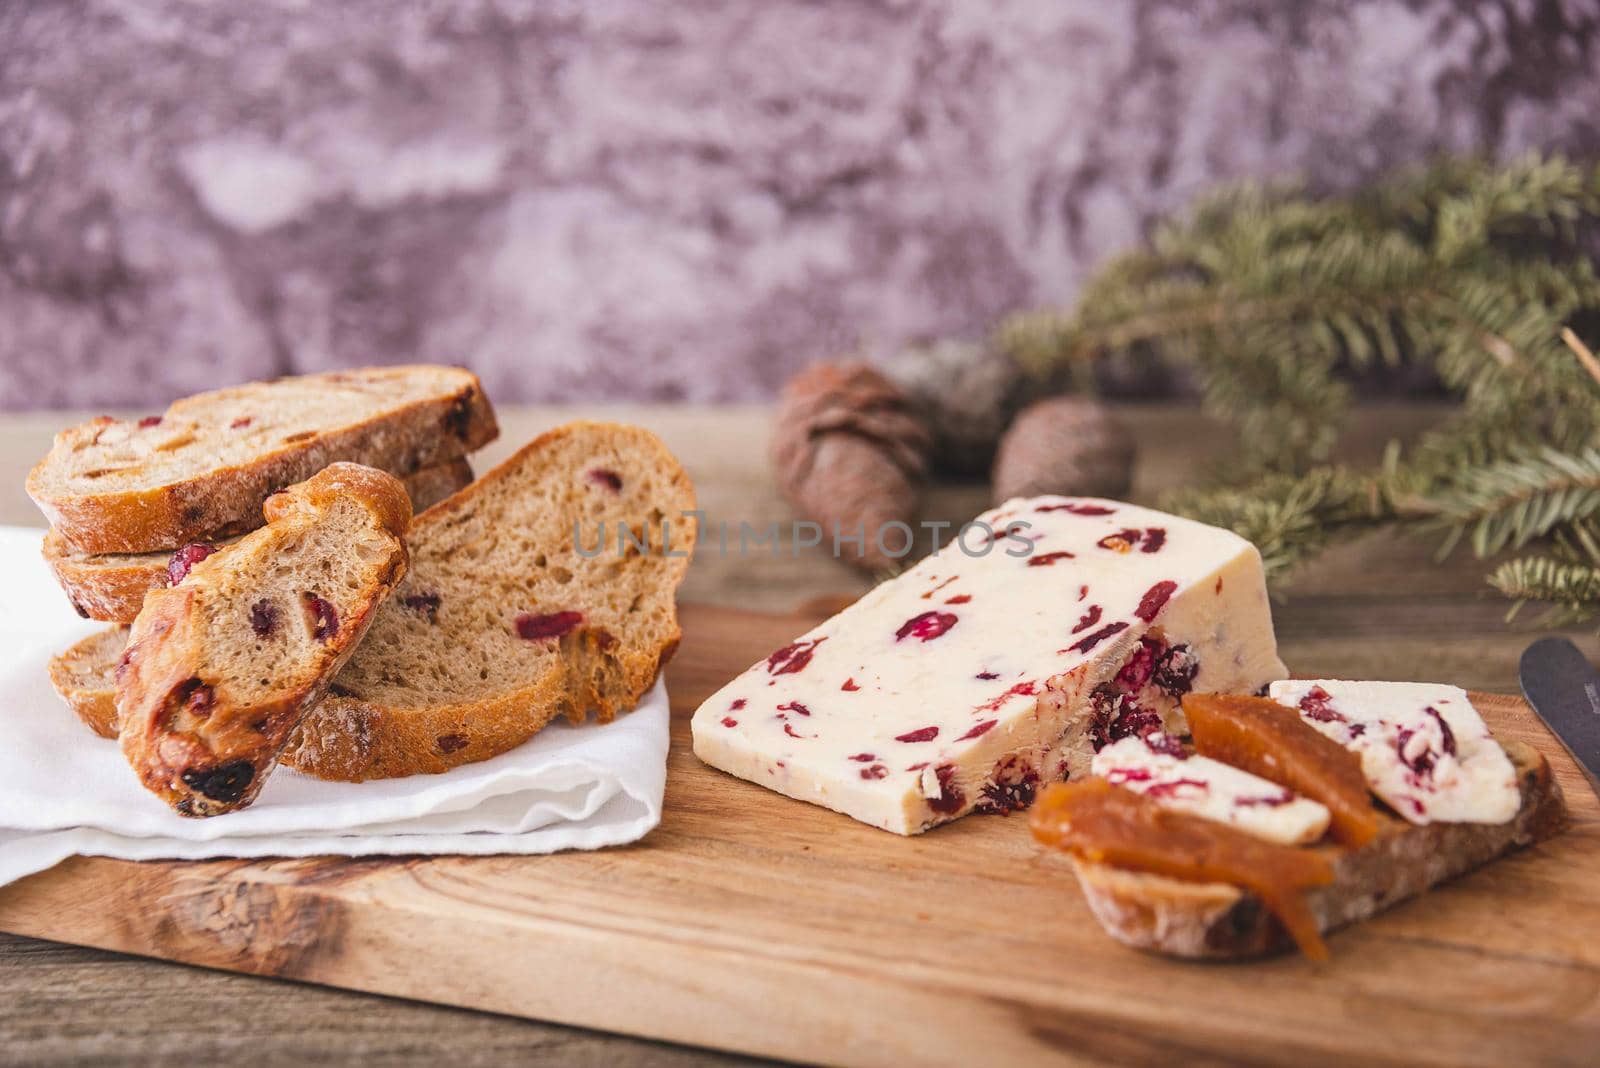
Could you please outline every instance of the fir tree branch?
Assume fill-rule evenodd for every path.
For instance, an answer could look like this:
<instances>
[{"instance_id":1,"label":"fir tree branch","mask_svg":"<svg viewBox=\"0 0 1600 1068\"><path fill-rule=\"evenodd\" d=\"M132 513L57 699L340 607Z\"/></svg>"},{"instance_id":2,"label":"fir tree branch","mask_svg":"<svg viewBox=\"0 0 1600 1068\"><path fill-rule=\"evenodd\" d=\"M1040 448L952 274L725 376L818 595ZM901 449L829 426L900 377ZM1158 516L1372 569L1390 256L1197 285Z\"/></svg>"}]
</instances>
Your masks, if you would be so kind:
<instances>
[{"instance_id":1,"label":"fir tree branch","mask_svg":"<svg viewBox=\"0 0 1600 1068\"><path fill-rule=\"evenodd\" d=\"M1546 602L1549 607L1541 622L1554 626L1585 622L1600 615L1600 565L1566 562L1546 557L1529 557L1509 561L1496 568L1488 578L1489 584L1515 602L1506 615L1509 621L1530 601Z\"/></svg>"},{"instance_id":2,"label":"fir tree branch","mask_svg":"<svg viewBox=\"0 0 1600 1068\"><path fill-rule=\"evenodd\" d=\"M1339 540L1376 529L1394 518L1388 494L1378 479L1337 467L1322 467L1303 476L1269 475L1245 486L1183 490L1166 495L1161 506L1194 519L1231 530L1254 543L1261 552L1269 583L1281 591L1294 567Z\"/></svg>"},{"instance_id":3,"label":"fir tree branch","mask_svg":"<svg viewBox=\"0 0 1600 1068\"><path fill-rule=\"evenodd\" d=\"M1295 472L1325 457L1336 436L1345 397L1337 368L1427 358L1447 384L1461 391L1472 421L1510 440L1508 412L1532 410L1557 444L1584 438L1583 423L1593 422L1592 385L1559 349L1558 332L1580 309L1600 307L1600 286L1593 264L1571 247L1578 225L1600 219L1600 169L1532 155L1500 168L1481 161L1450 161L1390 180L1363 195L1318 199L1293 186L1244 186L1202 199L1187 216L1159 227L1149 249L1113 260L1086 287L1074 312L1024 315L1002 324L996 342L1032 371L1147 355L1195 364L1206 387L1207 408L1239 425L1247 468Z\"/></svg>"},{"instance_id":4,"label":"fir tree branch","mask_svg":"<svg viewBox=\"0 0 1600 1068\"><path fill-rule=\"evenodd\" d=\"M1220 191L1154 231L1149 247L1109 262L1084 289L1074 310L1018 316L1002 324L993 342L1026 369L1056 382L1101 360L1182 364L1198 373L1207 410L1236 424L1241 446L1225 486L1176 494L1168 502L1173 509L1235 530L1258 544L1273 580L1335 541L1385 524L1447 532L1443 553L1466 537L1480 557L1546 539L1555 555L1518 559L1495 570L1492 584L1518 601L1543 600L1564 620L1600 613L1600 364L1569 325L1600 322L1600 274L1582 244L1600 230L1600 167L1531 155L1507 165L1456 159L1392 178L1350 197L1316 197L1293 185L1248 185ZM1346 370L1424 362L1461 400L1459 413L1412 445L1403 463L1396 442L1376 473L1321 466L1337 439L1348 397Z\"/></svg>"},{"instance_id":5,"label":"fir tree branch","mask_svg":"<svg viewBox=\"0 0 1600 1068\"><path fill-rule=\"evenodd\" d=\"M1572 455L1547 447L1535 455L1505 459L1480 468L1464 470L1454 482L1430 498L1440 523L1470 534L1473 551L1482 558L1508 548L1518 548L1600 510L1600 449L1590 449Z\"/></svg>"}]
</instances>

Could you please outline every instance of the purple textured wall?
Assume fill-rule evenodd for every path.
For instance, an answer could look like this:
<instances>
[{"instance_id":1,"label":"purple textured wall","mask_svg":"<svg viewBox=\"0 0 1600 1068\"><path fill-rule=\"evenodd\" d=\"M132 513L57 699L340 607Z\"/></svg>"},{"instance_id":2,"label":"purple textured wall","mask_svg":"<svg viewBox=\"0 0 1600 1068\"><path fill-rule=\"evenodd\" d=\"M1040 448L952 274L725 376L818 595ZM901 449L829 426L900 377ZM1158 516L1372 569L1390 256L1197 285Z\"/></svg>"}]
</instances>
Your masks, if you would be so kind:
<instances>
[{"instance_id":1,"label":"purple textured wall","mask_svg":"<svg viewBox=\"0 0 1600 1068\"><path fill-rule=\"evenodd\" d=\"M803 362L858 347L884 353L906 339L980 333L1005 311L1068 298L1087 270L1207 184L1237 176L1303 173L1338 186L1438 151L1600 150L1600 15L1593 0L1254 2L794 2L560 3L52 2L0 3L0 407L150 404L223 381L341 365L429 358L475 367L498 400L766 397Z\"/></svg>"}]
</instances>

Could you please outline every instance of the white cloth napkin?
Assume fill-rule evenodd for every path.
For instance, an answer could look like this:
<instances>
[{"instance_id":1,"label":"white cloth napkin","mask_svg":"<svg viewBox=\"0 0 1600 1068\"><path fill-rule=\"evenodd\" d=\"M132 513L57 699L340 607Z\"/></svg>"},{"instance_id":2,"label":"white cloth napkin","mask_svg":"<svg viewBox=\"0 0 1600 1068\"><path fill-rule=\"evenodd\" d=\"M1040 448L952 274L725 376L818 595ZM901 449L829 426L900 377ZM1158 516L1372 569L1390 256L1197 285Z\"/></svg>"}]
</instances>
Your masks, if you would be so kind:
<instances>
[{"instance_id":1,"label":"white cloth napkin","mask_svg":"<svg viewBox=\"0 0 1600 1068\"><path fill-rule=\"evenodd\" d=\"M635 710L604 726L555 723L520 747L493 759L439 774L353 784L318 781L280 766L249 809L203 820L180 818L138 784L115 742L94 736L54 693L47 675L48 658L104 625L78 619L40 557L42 531L0 526L0 777L0 886L78 854L130 859L383 854L531 854L604 847L638 840L660 822L670 719L665 688L660 681Z\"/></svg>"}]
</instances>

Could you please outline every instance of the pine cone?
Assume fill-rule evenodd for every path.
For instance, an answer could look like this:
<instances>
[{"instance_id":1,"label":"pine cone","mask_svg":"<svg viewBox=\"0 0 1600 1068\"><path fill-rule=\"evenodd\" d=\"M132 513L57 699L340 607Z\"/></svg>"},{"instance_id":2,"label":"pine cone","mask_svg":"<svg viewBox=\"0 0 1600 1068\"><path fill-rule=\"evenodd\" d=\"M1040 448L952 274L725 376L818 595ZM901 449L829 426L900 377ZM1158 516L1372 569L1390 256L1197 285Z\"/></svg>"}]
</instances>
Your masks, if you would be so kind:
<instances>
[{"instance_id":1,"label":"pine cone","mask_svg":"<svg viewBox=\"0 0 1600 1068\"><path fill-rule=\"evenodd\" d=\"M925 422L911 408L904 394L885 377L864 364L815 364L790 381L781 398L772 440L772 455L778 487L805 517L822 525L826 541L837 531L847 537L863 527L866 544L851 561L875 570L894 565L896 561L879 551L876 540L883 525L893 521L909 523L916 518L922 480L926 477L931 436ZM901 536L891 532L884 539L890 549L900 548ZM853 542L842 548L847 554L855 546Z\"/></svg>"},{"instance_id":2,"label":"pine cone","mask_svg":"<svg viewBox=\"0 0 1600 1068\"><path fill-rule=\"evenodd\" d=\"M1061 396L1037 402L1022 411L1001 440L993 471L995 501L999 502L1018 496L1049 494L1121 498L1130 488L1135 447L1131 434L1096 400L1078 396Z\"/></svg>"}]
</instances>

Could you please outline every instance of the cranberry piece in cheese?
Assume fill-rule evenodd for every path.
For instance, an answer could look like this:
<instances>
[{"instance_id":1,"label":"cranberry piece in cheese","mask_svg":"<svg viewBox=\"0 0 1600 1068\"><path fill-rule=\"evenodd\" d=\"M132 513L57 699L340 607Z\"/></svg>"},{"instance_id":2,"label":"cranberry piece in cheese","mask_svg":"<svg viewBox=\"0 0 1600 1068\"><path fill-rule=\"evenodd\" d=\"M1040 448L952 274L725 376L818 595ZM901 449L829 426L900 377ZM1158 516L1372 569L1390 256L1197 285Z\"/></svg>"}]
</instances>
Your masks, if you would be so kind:
<instances>
[{"instance_id":1,"label":"cranberry piece in cheese","mask_svg":"<svg viewBox=\"0 0 1600 1068\"><path fill-rule=\"evenodd\" d=\"M1093 759L1092 773L1114 784L1154 798L1166 806L1228 824L1264 840L1286 845L1307 844L1321 839L1328 827L1331 815L1324 805L1296 794L1286 788L1222 762L1198 755L1187 755L1167 743L1170 736L1156 734L1147 738L1127 737L1100 750Z\"/></svg>"}]
</instances>

